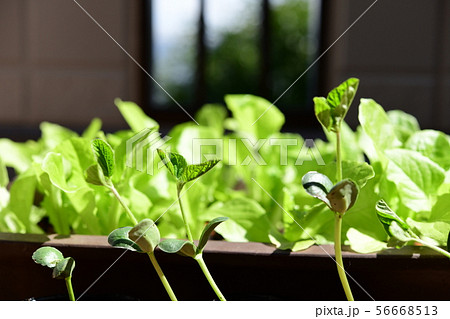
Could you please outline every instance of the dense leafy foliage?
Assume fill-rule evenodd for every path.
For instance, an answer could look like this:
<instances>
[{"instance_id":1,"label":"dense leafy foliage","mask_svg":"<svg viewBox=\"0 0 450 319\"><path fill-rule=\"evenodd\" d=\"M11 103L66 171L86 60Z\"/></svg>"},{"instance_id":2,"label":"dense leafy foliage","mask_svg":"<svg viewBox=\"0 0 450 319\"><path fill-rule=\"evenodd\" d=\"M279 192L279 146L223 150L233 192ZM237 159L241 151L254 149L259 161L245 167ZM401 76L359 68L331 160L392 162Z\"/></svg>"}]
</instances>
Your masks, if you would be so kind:
<instances>
[{"instance_id":1,"label":"dense leafy foliage","mask_svg":"<svg viewBox=\"0 0 450 319\"><path fill-rule=\"evenodd\" d=\"M107 235L117 228L133 225L122 207L107 188L86 181L86 175L92 179L105 177L112 182L138 220L149 218L156 221L162 238L185 238L183 221L178 211L176 186L178 179L185 183L211 167L216 167L189 186L188 195L183 200L184 208L194 239L200 239L206 223L221 215L230 218L214 230L226 240L269 242L282 249L304 249L314 244L333 243L333 215L329 213L329 205L311 197L302 185L302 176L311 171L328 176L323 195L327 198L333 185L337 184L333 134L325 130L329 141L315 140L315 148L304 147L305 141L299 134L281 132L285 117L277 108L261 98L248 95L228 95L225 99L228 112L222 105L208 105L199 111L196 118L200 125L190 122L177 125L167 134L170 138L163 143L169 159L164 166L156 150L148 151L156 141L149 141L144 150L134 150L133 165L128 165L127 142L145 129L158 132L158 124L142 112L136 104L116 99L116 104L131 128L109 134L102 132L98 118L80 135L56 124L41 123L42 137L37 141L18 143L0 138L0 232L43 233L38 223L46 217L59 235L72 233ZM401 219L423 239L440 246L446 246L450 227L450 137L441 131L421 130L415 118L401 111L386 111L372 99L361 99L359 107L359 127L354 131L341 121L342 147L342 179L353 181L359 192L357 201L350 199L351 207L343 222L343 242L359 252L375 251L387 247L388 236L377 217L376 204L382 198ZM343 118L346 112L345 105L335 105L331 96L323 101L324 112L335 112ZM201 146L199 157L192 144L200 139L215 142ZM106 141L111 148L98 144L92 153L91 141L97 138ZM210 154L219 154L220 162L209 162L208 167L196 165L211 159ZM187 160L171 170L170 164L176 162L175 151ZM5 167L12 167L17 175L8 188L9 180ZM107 160L98 164L96 154L103 154ZM324 120L324 126L332 130L335 123ZM138 169L136 162L142 156L142 167ZM257 119L270 106L267 113Z\"/></svg>"}]
</instances>

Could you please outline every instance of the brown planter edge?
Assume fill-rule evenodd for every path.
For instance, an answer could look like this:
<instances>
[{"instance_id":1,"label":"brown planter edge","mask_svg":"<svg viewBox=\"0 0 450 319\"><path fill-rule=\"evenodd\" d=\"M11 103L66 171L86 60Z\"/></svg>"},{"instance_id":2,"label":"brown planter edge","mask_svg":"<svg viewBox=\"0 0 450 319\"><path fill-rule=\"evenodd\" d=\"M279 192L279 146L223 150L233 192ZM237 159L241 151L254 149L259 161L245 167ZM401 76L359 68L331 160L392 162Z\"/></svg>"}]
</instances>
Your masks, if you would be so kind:
<instances>
[{"instance_id":1,"label":"brown planter edge","mask_svg":"<svg viewBox=\"0 0 450 319\"><path fill-rule=\"evenodd\" d=\"M103 275L89 291L95 296L107 293L119 294L123 290L138 300L168 300L144 254L137 254L108 246L107 236L74 235L68 236L0 233L0 287L9 287L0 293L0 300L22 300L34 296L47 296L53 293L65 294L64 286L61 282L51 279L51 271L32 263L31 253L41 245L57 247L66 256L75 257L74 287L78 294L85 291L102 273ZM238 243L210 240L204 251L204 257L219 286L225 294L237 300L344 300L344 296L337 276L332 245L313 246L303 251L295 252L277 250L272 245L252 242ZM450 284L450 261L445 257L425 247L409 246L400 249L388 249L377 253L361 254L344 249L343 257L347 272L357 283L350 281L355 297L360 300L448 300ZM179 298L183 300L214 300L214 296L192 259L157 251L156 255ZM127 282L151 281L152 289L131 287Z\"/></svg>"}]
</instances>

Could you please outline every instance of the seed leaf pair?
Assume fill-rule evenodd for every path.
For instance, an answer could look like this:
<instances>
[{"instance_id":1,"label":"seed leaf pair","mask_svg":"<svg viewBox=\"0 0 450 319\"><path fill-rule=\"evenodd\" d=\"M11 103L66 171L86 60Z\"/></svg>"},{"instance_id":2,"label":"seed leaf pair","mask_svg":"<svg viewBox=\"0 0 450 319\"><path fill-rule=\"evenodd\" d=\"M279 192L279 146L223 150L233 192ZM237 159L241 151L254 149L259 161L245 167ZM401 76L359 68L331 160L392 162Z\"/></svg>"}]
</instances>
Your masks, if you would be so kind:
<instances>
[{"instance_id":1,"label":"seed leaf pair","mask_svg":"<svg viewBox=\"0 0 450 319\"><path fill-rule=\"evenodd\" d=\"M203 230L197 247L193 243L189 241L174 239L168 239L163 241L159 244L159 248L163 251L167 253L177 253L181 255L190 257L194 257L198 254L201 254L211 234L216 227L229 218L225 217L217 217L212 220L207 224Z\"/></svg>"},{"instance_id":2,"label":"seed leaf pair","mask_svg":"<svg viewBox=\"0 0 450 319\"><path fill-rule=\"evenodd\" d=\"M339 131L340 126L346 115L355 96L359 84L359 80L355 78L350 78L328 93L327 98L321 97L314 97L315 113L317 118L322 125L329 131L335 132Z\"/></svg>"},{"instance_id":3,"label":"seed leaf pair","mask_svg":"<svg viewBox=\"0 0 450 319\"><path fill-rule=\"evenodd\" d=\"M53 247L42 247L33 252L32 258L36 263L53 269L52 277L56 279L64 279L72 276L73 271L75 266L75 260L71 257L64 258L63 254L57 249Z\"/></svg>"},{"instance_id":4,"label":"seed leaf pair","mask_svg":"<svg viewBox=\"0 0 450 319\"><path fill-rule=\"evenodd\" d=\"M348 179L343 180L334 185L327 176L314 171L311 171L303 176L302 181L303 186L308 194L321 200L333 211L342 214L348 211L354 204L358 196L359 190L356 184L352 180Z\"/></svg>"},{"instance_id":5,"label":"seed leaf pair","mask_svg":"<svg viewBox=\"0 0 450 319\"><path fill-rule=\"evenodd\" d=\"M165 165L171 174L177 179L177 183L183 185L190 181L196 179L204 174L214 167L220 160L211 160L198 164L188 165L185 159L182 155L176 153L168 152L158 149L158 154L162 161Z\"/></svg>"}]
</instances>

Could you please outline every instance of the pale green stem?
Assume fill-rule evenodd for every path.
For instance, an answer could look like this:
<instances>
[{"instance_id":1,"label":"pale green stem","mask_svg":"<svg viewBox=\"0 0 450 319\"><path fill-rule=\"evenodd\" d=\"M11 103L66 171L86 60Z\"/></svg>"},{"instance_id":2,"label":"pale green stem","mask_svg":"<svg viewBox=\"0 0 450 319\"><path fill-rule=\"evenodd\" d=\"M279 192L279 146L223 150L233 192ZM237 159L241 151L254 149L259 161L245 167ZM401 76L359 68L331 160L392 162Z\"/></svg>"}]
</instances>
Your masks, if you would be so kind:
<instances>
[{"instance_id":1,"label":"pale green stem","mask_svg":"<svg viewBox=\"0 0 450 319\"><path fill-rule=\"evenodd\" d=\"M122 199L112 183L111 182L111 186L109 187L112 192L118 200L119 202L125 210L130 220L132 221L133 225L134 225L138 224L138 220L136 219L131 211Z\"/></svg>"},{"instance_id":2,"label":"pale green stem","mask_svg":"<svg viewBox=\"0 0 450 319\"><path fill-rule=\"evenodd\" d=\"M342 256L341 245L341 237L342 217L339 213L335 213L335 221L334 240L335 258L336 260L338 273L344 290L348 301L354 301L352 293L349 285L344 267Z\"/></svg>"},{"instance_id":3,"label":"pale green stem","mask_svg":"<svg viewBox=\"0 0 450 319\"><path fill-rule=\"evenodd\" d=\"M178 184L177 187L177 193L178 201L180 208L182 216L186 231L189 241L193 243L193 238L188 222L185 214L183 208L181 198L181 191L183 187L183 185L182 184Z\"/></svg>"},{"instance_id":4,"label":"pale green stem","mask_svg":"<svg viewBox=\"0 0 450 319\"><path fill-rule=\"evenodd\" d=\"M69 276L65 278L66 285L69 296L70 301L75 301L75 298L72 286L71 280L71 276Z\"/></svg>"},{"instance_id":5,"label":"pale green stem","mask_svg":"<svg viewBox=\"0 0 450 319\"><path fill-rule=\"evenodd\" d=\"M449 258L450 258L450 253L446 251L445 250L438 247L430 244L418 238L414 238L414 242L415 241L435 251L440 253Z\"/></svg>"},{"instance_id":6,"label":"pale green stem","mask_svg":"<svg viewBox=\"0 0 450 319\"><path fill-rule=\"evenodd\" d=\"M339 129L335 132L336 134L336 177L338 182L342 180L342 168L341 149L341 140L340 129Z\"/></svg>"},{"instance_id":7,"label":"pale green stem","mask_svg":"<svg viewBox=\"0 0 450 319\"><path fill-rule=\"evenodd\" d=\"M150 253L147 253L152 263L152 264L158 275L171 300L173 301L177 301L177 299L168 281L159 265L153 252L148 252Z\"/></svg>"},{"instance_id":8,"label":"pale green stem","mask_svg":"<svg viewBox=\"0 0 450 319\"><path fill-rule=\"evenodd\" d=\"M193 258L197 261L210 285L218 297L221 301L226 301L225 297L224 297L219 288L216 284L207 267L203 259L202 254L203 253L199 253Z\"/></svg>"}]
</instances>

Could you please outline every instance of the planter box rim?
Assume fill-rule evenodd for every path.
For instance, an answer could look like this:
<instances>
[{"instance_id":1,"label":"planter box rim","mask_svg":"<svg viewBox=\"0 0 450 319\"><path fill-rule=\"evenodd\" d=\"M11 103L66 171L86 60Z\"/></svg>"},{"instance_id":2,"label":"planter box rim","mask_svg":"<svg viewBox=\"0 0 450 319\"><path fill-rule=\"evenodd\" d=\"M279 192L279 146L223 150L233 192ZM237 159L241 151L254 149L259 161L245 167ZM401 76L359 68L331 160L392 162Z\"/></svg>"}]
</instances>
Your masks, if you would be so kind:
<instances>
[{"instance_id":1,"label":"planter box rim","mask_svg":"<svg viewBox=\"0 0 450 319\"><path fill-rule=\"evenodd\" d=\"M329 258L334 256L334 250L333 245L314 245L304 250L295 252L276 249L273 245L264 243L252 242L232 242L213 240L209 240L204 250L204 254L221 254L267 256L272 256L309 257L314 257ZM95 248L110 249L119 249L110 246L107 241L107 236L93 235L82 235L74 234L65 236L54 234L48 235L36 234L0 233L0 242L19 242L40 244L44 246L65 247ZM446 257L426 247L416 246L406 246L399 249L389 248L379 252L363 254L351 251L349 247L343 246L343 258L371 259L382 258L410 258L414 259L423 258L446 258Z\"/></svg>"}]
</instances>

